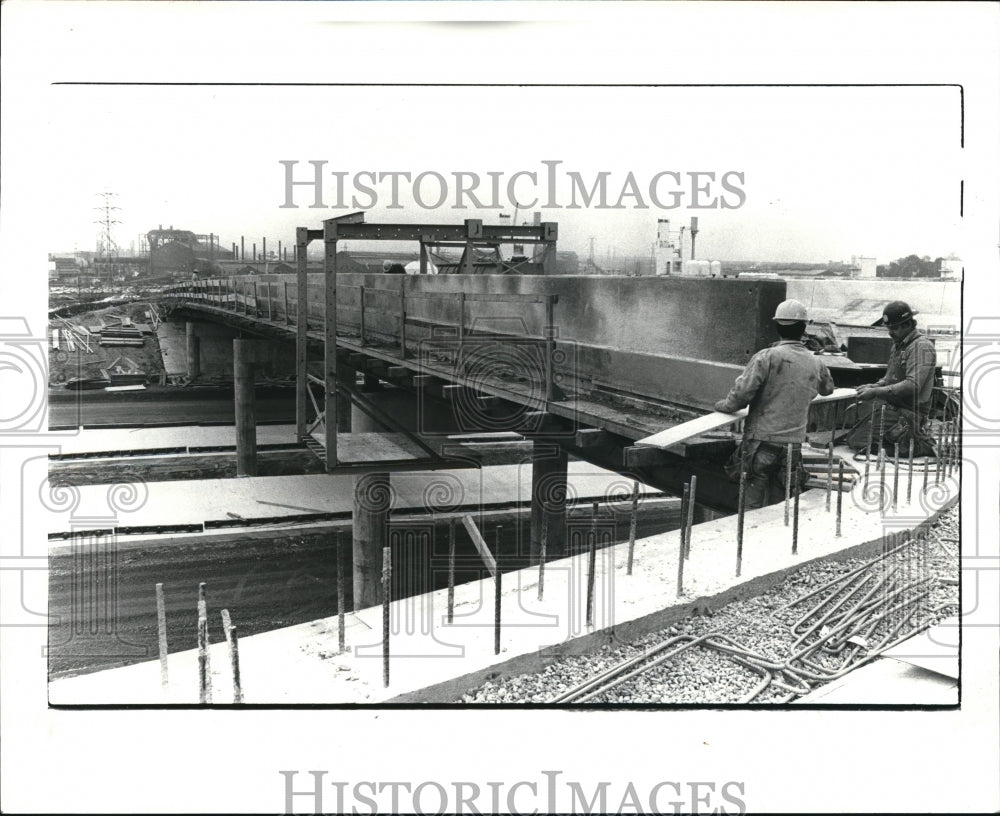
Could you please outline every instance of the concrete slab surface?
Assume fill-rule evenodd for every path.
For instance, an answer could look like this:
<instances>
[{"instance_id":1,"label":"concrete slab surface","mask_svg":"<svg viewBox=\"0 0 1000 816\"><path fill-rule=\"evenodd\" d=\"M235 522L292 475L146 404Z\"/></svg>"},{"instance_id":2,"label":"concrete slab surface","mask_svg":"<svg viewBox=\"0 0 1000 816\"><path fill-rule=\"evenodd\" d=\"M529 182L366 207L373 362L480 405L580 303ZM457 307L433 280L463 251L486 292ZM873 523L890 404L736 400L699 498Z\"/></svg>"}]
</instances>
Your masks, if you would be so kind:
<instances>
[{"instance_id":1,"label":"concrete slab surface","mask_svg":"<svg viewBox=\"0 0 1000 816\"><path fill-rule=\"evenodd\" d=\"M165 321L161 321L157 327L156 334L160 348L164 369L168 376L187 375L186 342L186 328L184 324Z\"/></svg>"},{"instance_id":2,"label":"concrete slab surface","mask_svg":"<svg viewBox=\"0 0 1000 816\"><path fill-rule=\"evenodd\" d=\"M597 552L592 626L586 620L587 554L552 561L545 567L544 600L537 600L538 568L528 568L503 575L501 598L502 626L500 655L494 654L493 630L495 594L492 580L474 582L455 588L454 623L446 622L447 589L390 603L390 684L382 685L382 608L374 607L347 615L347 651L338 655L336 616L245 638L239 646L245 701L249 704L353 704L451 702L497 673L507 675L540 670L551 656L589 650L619 637L626 640L661 628L690 614L696 603L719 604L765 592L794 570L815 560L869 555L881 548L885 531L904 532L934 518L957 499L959 484L951 477L924 494L917 487L911 505L901 501L897 511L871 501L872 489L859 484L845 498L841 538L835 537L833 515L825 510L825 493L813 489L802 496L797 555L791 554L792 528L785 525L781 503L747 513L741 578L734 576L736 517L718 518L693 527L690 558L684 561L683 593L677 595L679 531L658 535L636 541L634 575L626 576L627 542ZM171 687L161 690L158 661L51 682L50 699L53 704L198 703L196 653L191 651L169 655ZM224 645L211 655L217 686L215 702L225 702L231 683ZM893 702L873 694L858 702ZM508 491L518 483L507 478Z\"/></svg>"},{"instance_id":3,"label":"concrete slab surface","mask_svg":"<svg viewBox=\"0 0 1000 816\"><path fill-rule=\"evenodd\" d=\"M228 520L293 516L308 513L342 513L350 517L353 505L355 475L310 475L138 483L127 504L120 495L109 517L109 505L115 485L84 485L76 487L80 501L63 512L50 512L46 515L47 533L54 534L120 527L174 526ZM520 465L501 465L475 469L402 472L392 473L390 481L393 492L393 510L425 509L429 489L436 483L470 513L483 505L508 505L530 501L531 463ZM585 462L570 462L568 472L569 495L580 500L601 499L617 490L631 489L631 481ZM50 540L49 551L71 545L67 540ZM641 494L659 494L658 490L640 484ZM132 546L127 536L119 538L118 547Z\"/></svg>"},{"instance_id":4,"label":"concrete slab surface","mask_svg":"<svg viewBox=\"0 0 1000 816\"><path fill-rule=\"evenodd\" d=\"M429 458L427 453L404 434L384 432L337 433L337 459L339 464L383 462L396 462L415 461ZM310 436L324 448L326 448L325 423L321 424Z\"/></svg>"}]
</instances>

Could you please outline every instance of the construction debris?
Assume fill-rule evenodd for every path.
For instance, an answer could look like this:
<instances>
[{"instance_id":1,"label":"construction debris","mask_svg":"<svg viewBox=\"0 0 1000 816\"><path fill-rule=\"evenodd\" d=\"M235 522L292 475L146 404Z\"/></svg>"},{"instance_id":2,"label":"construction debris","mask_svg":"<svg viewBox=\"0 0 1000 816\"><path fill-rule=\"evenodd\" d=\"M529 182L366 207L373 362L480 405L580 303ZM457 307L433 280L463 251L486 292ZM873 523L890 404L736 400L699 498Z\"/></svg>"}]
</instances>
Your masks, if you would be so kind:
<instances>
[{"instance_id":1,"label":"construction debris","mask_svg":"<svg viewBox=\"0 0 1000 816\"><path fill-rule=\"evenodd\" d=\"M50 384L74 389L87 389L131 387L142 387L152 378L153 383L163 378L163 364L153 326L163 321L153 304L135 304L130 306L109 308L68 318L55 314L51 315L48 330ZM101 349L108 348L134 348L133 359L119 357L110 364Z\"/></svg>"}]
</instances>

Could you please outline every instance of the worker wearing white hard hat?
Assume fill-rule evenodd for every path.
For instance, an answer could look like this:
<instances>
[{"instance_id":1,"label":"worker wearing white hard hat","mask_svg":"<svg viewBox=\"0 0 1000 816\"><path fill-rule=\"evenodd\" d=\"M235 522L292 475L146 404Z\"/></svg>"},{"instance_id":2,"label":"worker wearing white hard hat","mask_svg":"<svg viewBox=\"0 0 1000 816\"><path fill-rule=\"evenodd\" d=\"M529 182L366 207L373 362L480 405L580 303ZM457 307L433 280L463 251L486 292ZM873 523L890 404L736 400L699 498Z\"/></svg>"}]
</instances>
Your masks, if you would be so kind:
<instances>
[{"instance_id":1,"label":"worker wearing white hard hat","mask_svg":"<svg viewBox=\"0 0 1000 816\"><path fill-rule=\"evenodd\" d=\"M798 300L785 300L777 306L773 319L779 341L755 353L726 397L715 404L715 411L732 413L749 406L742 441L727 467L730 476L738 480L741 468L747 472L746 507L751 510L779 500L783 497L787 468L788 443L793 445L793 478L802 481L801 445L806 439L809 405L818 394L827 395L833 392L834 384L826 364L802 343L808 318L806 307Z\"/></svg>"},{"instance_id":2,"label":"worker wearing white hard hat","mask_svg":"<svg viewBox=\"0 0 1000 816\"><path fill-rule=\"evenodd\" d=\"M789 299L780 303L776 309L773 319L776 323L788 325L797 322L808 322L808 317L806 307L799 300Z\"/></svg>"}]
</instances>

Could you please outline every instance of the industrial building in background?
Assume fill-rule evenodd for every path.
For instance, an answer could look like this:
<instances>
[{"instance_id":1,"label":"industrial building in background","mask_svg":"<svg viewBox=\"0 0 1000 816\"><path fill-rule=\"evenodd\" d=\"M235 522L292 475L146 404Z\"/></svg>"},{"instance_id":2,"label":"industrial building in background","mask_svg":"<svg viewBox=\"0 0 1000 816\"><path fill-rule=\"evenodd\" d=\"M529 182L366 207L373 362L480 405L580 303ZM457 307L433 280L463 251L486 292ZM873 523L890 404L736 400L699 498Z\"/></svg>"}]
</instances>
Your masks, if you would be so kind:
<instances>
[{"instance_id":1,"label":"industrial building in background","mask_svg":"<svg viewBox=\"0 0 1000 816\"><path fill-rule=\"evenodd\" d=\"M696 258L696 239L698 232L698 217L691 217L690 227L681 226L677 231L671 231L669 219L657 219L657 238L654 248L654 261L656 276L679 275L695 277L722 277L722 263L717 260L710 261Z\"/></svg>"}]
</instances>

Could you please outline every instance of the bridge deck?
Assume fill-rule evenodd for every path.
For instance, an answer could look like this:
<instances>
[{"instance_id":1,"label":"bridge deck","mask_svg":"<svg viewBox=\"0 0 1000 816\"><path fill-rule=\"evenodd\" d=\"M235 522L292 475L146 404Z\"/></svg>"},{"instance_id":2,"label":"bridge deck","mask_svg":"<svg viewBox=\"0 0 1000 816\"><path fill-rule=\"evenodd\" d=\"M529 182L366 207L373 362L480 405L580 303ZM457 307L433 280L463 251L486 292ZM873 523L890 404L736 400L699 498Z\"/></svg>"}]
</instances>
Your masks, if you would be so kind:
<instances>
[{"instance_id":1,"label":"bridge deck","mask_svg":"<svg viewBox=\"0 0 1000 816\"><path fill-rule=\"evenodd\" d=\"M417 374L432 375L452 383L474 388L479 392L547 412L583 426L602 428L628 439L635 440L680 423L697 415L696 411L651 398L596 388L588 393L567 394L564 399L547 403L537 383L525 382L492 374L477 373L474 377L463 377L450 366L434 362L429 358L401 357L398 345L361 343L357 334L344 333L337 338L338 348L345 352L362 354L367 358L383 361L387 365L402 366ZM294 343L296 330L294 324L258 317L248 322L242 318L236 322ZM224 309L202 304L186 304L185 309L231 321L232 313ZM321 348L325 338L323 332L311 328L307 333L310 344ZM739 370L724 365L726 376L734 376Z\"/></svg>"}]
</instances>

